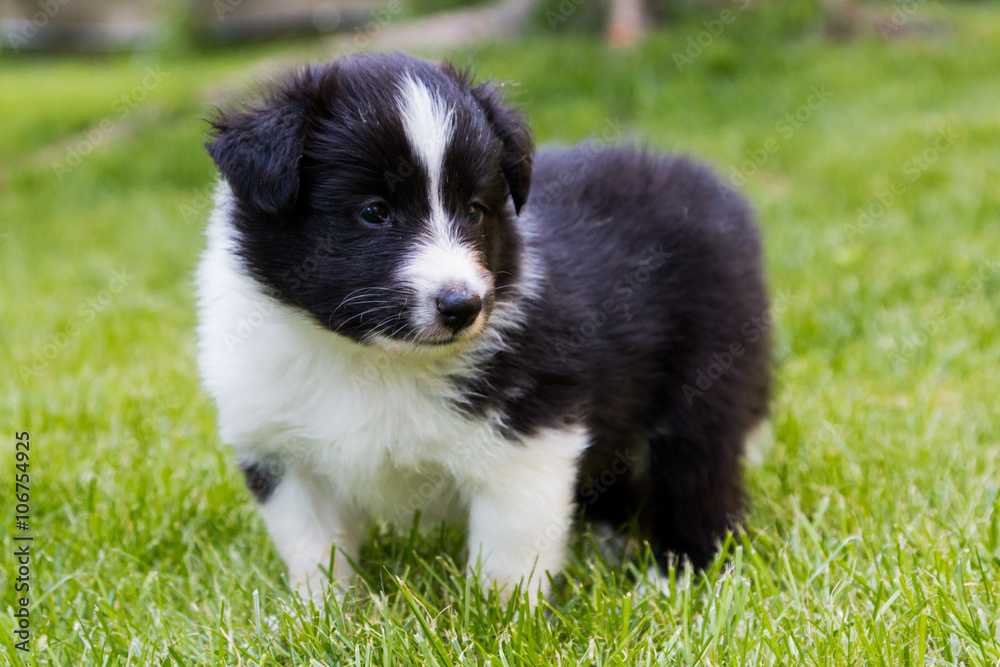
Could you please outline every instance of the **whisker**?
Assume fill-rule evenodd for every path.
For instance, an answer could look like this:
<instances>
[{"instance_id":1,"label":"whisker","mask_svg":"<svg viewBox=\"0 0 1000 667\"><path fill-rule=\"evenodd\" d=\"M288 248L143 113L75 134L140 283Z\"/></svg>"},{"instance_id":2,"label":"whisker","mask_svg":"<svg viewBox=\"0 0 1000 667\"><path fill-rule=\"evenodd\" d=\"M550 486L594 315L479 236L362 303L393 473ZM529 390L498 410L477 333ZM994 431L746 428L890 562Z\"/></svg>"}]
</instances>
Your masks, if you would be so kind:
<instances>
[{"instance_id":1,"label":"whisker","mask_svg":"<svg viewBox=\"0 0 1000 667\"><path fill-rule=\"evenodd\" d=\"M366 301L354 301L351 305L353 306L369 304L384 304L387 306L391 306L391 304L387 304L384 300L368 300Z\"/></svg>"},{"instance_id":2,"label":"whisker","mask_svg":"<svg viewBox=\"0 0 1000 667\"><path fill-rule=\"evenodd\" d=\"M409 298L407 297L397 313L396 318L396 322L402 323L388 335L391 337L395 337L399 331L404 329L411 324L404 320L403 317Z\"/></svg>"},{"instance_id":3,"label":"whisker","mask_svg":"<svg viewBox=\"0 0 1000 667\"><path fill-rule=\"evenodd\" d=\"M360 317L362 318L366 315L370 314L382 309L390 307L390 304L379 306L377 306L358 313L344 321L333 331L338 333L340 329L349 322L356 318ZM332 324L332 319L333 315L332 313L328 322L328 326Z\"/></svg>"},{"instance_id":4,"label":"whisker","mask_svg":"<svg viewBox=\"0 0 1000 667\"><path fill-rule=\"evenodd\" d=\"M369 298L377 296L376 294L366 293L368 294L360 294L352 297L346 298L335 308L333 312L337 312L341 308L349 303L354 302L358 299Z\"/></svg>"},{"instance_id":5,"label":"whisker","mask_svg":"<svg viewBox=\"0 0 1000 667\"><path fill-rule=\"evenodd\" d=\"M377 296L374 294L369 294L354 296L359 292L363 292L371 290L377 290L393 292L394 290L390 288L371 286L370 286L352 290L341 302L334 310L333 312L335 312L346 303L354 299L361 298L365 296Z\"/></svg>"},{"instance_id":6,"label":"whisker","mask_svg":"<svg viewBox=\"0 0 1000 667\"><path fill-rule=\"evenodd\" d=\"M364 336L363 341L367 342L374 338L377 334L384 333L383 327L388 323L394 319L391 316L383 320L373 327L369 333Z\"/></svg>"}]
</instances>

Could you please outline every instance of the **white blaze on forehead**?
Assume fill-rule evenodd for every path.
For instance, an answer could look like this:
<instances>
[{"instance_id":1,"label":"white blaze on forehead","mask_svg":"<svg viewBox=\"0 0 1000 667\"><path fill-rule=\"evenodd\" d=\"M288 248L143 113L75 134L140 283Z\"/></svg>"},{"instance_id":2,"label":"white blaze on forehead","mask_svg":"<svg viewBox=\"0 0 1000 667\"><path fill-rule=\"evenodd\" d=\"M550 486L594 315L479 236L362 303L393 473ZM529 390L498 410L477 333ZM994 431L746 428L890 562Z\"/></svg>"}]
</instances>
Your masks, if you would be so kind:
<instances>
[{"instance_id":1,"label":"white blaze on forehead","mask_svg":"<svg viewBox=\"0 0 1000 667\"><path fill-rule=\"evenodd\" d=\"M443 207L444 157L454 129L454 113L436 93L424 83L407 74L400 82L400 114L407 139L418 162L422 165L428 176L428 199L430 206L428 237L417 244L401 271L401 277L410 284L418 297L413 305L415 324L421 327L432 327L437 320L436 298L445 290L457 288L468 290L485 299L492 285L488 274L482 266L478 252L458 238Z\"/></svg>"},{"instance_id":2,"label":"white blaze on forehead","mask_svg":"<svg viewBox=\"0 0 1000 667\"><path fill-rule=\"evenodd\" d=\"M407 74L400 84L401 100L401 116L407 137L415 155L428 174L431 215L429 221L433 233L443 239L449 237L449 226L443 209L441 192L444 155L453 131L453 112L424 84Z\"/></svg>"}]
</instances>

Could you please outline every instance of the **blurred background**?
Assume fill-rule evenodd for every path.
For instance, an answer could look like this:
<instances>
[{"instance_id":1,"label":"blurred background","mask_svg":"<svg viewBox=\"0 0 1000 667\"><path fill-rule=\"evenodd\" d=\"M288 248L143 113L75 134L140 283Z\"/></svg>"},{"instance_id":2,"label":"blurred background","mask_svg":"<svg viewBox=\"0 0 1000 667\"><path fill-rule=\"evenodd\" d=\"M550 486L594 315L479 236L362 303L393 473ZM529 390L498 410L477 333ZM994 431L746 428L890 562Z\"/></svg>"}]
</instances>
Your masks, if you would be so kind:
<instances>
[{"instance_id":1,"label":"blurred background","mask_svg":"<svg viewBox=\"0 0 1000 667\"><path fill-rule=\"evenodd\" d=\"M715 607L667 603L619 644L626 652L714 627L728 639L706 643L701 664L788 664L765 640L772 627L817 664L924 664L995 664L1000 658L1000 498L1000 382L1000 3L987 1L707 0L0 0L0 434L28 430L37 446L32 527L42 537L36 569L46 593L34 609L42 654L54 664L148 663L168 647L177 662L201 663L206 650L258 665L234 647L261 638L247 623L255 608L248 591L282 599L282 570L231 458L216 437L213 406L197 386L193 276L217 173L203 147L212 106L245 97L284 68L363 49L396 49L471 66L478 77L509 81L512 101L527 112L538 142L630 142L695 155L747 194L761 222L772 295L777 377L770 434L746 471L753 503L744 545L756 580L754 611L717 627ZM377 641L391 619L397 641L413 639L412 609L392 597L392 607L370 612L365 633L349 628L317 640L333 654ZM410 543L379 527L368 561L407 571ZM559 622L578 625L582 640L545 664L584 662L591 623L569 608ZM593 601L595 618L619 608L627 583L608 575L610 594L567 598ZM452 600L421 570L409 583L444 606ZM595 557L586 548L575 551L578 581L589 582ZM448 572L430 543L416 542L434 573ZM731 647L751 646L773 658L760 662ZM377 590L384 574L373 565L363 572ZM2 613L0 646L10 638L9 616ZM14 565L3 559L4 594ZM14 509L3 504L4 525L12 525ZM6 529L0 549L14 551Z\"/></svg>"},{"instance_id":2,"label":"blurred background","mask_svg":"<svg viewBox=\"0 0 1000 667\"><path fill-rule=\"evenodd\" d=\"M8 48L51 51L102 52L233 44L340 33L364 27L374 18L385 29L390 17L403 20L436 14L435 21L418 24L425 30L424 41L428 46L447 47L485 37L512 38L538 27L604 34L609 44L619 47L629 46L651 29L727 10L738 13L763 7L788 29L818 30L830 38L846 39L874 31L886 38L933 32L942 27L917 13L928 1L916 0L892 3L855 0L790 0L781 3L764 0L500 0L332 0L1 0L0 5L0 35ZM731 22L719 17L722 29ZM454 34L446 34L445 27L453 27Z\"/></svg>"}]
</instances>

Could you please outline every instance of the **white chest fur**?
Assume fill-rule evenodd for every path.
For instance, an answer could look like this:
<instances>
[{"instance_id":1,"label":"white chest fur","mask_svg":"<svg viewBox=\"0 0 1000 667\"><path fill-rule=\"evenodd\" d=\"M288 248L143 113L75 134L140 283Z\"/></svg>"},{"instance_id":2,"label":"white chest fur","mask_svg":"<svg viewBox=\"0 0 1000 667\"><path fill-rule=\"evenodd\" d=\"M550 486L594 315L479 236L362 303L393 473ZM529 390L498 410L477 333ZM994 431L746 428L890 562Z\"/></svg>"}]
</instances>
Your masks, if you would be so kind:
<instances>
[{"instance_id":1,"label":"white chest fur","mask_svg":"<svg viewBox=\"0 0 1000 667\"><path fill-rule=\"evenodd\" d=\"M588 440L582 428L540 432L518 444L503 438L493 417L467 418L454 407L455 389L448 377L475 372L475 354L415 355L360 345L319 327L302 313L263 294L257 283L243 272L234 250L227 189L221 186L208 234L208 246L199 270L199 364L204 385L217 401L220 437L244 457L279 456L288 467L272 497L260 506L262 515L295 584L303 594L315 596L328 581L318 565L329 562L331 544L351 558L358 557L365 519L374 515L405 525L418 509L424 519L468 518L470 568L480 564L486 581L511 582L531 576L531 586L545 592L548 580L544 573L560 569L572 511L576 463ZM514 326L520 316L515 308L494 312L495 327ZM331 575L334 581L350 579L348 559L339 559ZM498 344L489 334L480 337L479 345Z\"/></svg>"},{"instance_id":2,"label":"white chest fur","mask_svg":"<svg viewBox=\"0 0 1000 667\"><path fill-rule=\"evenodd\" d=\"M317 326L307 316L264 295L254 280L244 274L233 252L233 242L224 204L214 214L209 230L209 243L199 271L200 307L200 366L205 386L218 402L220 437L241 453L274 454L330 479L333 488L355 504L398 521L418 508L425 515L448 515L462 508L463 487L474 484L490 472L490 462L514 445L500 437L489 419L466 419L454 407L455 390L446 376L461 370L462 359L412 358L374 347L362 346Z\"/></svg>"}]
</instances>

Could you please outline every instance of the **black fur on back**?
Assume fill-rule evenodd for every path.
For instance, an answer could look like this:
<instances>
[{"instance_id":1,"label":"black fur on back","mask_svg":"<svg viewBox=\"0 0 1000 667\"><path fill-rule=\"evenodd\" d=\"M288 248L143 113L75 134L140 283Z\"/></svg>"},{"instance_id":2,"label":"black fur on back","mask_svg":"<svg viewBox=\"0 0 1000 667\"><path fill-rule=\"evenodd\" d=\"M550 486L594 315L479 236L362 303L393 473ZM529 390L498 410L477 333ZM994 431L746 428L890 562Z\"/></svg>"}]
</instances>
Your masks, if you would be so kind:
<instances>
[{"instance_id":1,"label":"black fur on back","mask_svg":"<svg viewBox=\"0 0 1000 667\"><path fill-rule=\"evenodd\" d=\"M682 157L665 157L630 147L602 148L585 143L571 149L545 148L536 156L532 192L523 214L534 219L545 270L542 295L530 305L529 325L486 365L468 388L468 400L474 411L498 409L516 434L581 420L594 439L581 468L578 501L588 517L622 524L637 514L659 557L669 552L686 556L698 568L710 562L724 533L738 524L743 504L740 461L748 432L767 415L770 371L769 334L760 321L768 315L768 301L762 276L760 239L747 204L705 167Z\"/></svg>"}]
</instances>

